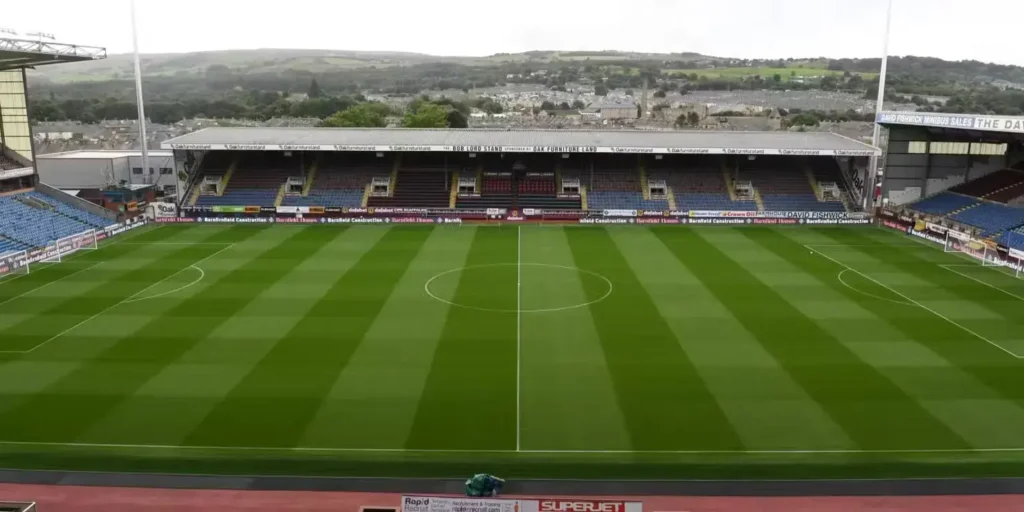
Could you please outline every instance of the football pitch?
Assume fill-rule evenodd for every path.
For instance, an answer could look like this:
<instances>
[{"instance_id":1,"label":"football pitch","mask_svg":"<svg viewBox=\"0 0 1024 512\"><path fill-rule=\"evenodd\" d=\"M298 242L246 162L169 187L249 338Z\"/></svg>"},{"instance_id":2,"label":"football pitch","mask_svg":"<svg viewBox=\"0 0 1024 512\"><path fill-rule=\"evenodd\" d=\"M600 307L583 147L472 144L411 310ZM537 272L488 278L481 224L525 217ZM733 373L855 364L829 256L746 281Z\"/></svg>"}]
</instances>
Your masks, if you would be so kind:
<instances>
[{"instance_id":1,"label":"football pitch","mask_svg":"<svg viewBox=\"0 0 1024 512\"><path fill-rule=\"evenodd\" d=\"M869 227L571 227L177 225L142 228L67 259L0 282L0 467L207 473L460 476L483 470L509 477L728 478L1020 475L1024 459L1024 281L895 232Z\"/></svg>"}]
</instances>

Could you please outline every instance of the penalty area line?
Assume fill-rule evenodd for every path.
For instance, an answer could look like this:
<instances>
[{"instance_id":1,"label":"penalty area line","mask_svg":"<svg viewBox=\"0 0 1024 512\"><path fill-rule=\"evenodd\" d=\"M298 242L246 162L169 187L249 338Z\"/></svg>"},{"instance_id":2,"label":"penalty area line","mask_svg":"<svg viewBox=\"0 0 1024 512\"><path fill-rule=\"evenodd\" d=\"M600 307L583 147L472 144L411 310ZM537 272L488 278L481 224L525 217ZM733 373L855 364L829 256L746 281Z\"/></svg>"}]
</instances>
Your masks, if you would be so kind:
<instances>
[{"instance_id":1,"label":"penalty area line","mask_svg":"<svg viewBox=\"0 0 1024 512\"><path fill-rule=\"evenodd\" d=\"M932 309L870 276L841 262L830 256L820 251L815 250L813 246L805 244L804 247L813 252L829 260L838 265L858 274L897 295L909 302L925 310L981 340L1017 359L1022 359L1024 356L1019 355L1008 349L990 340L944 315Z\"/></svg>"},{"instance_id":2,"label":"penalty area line","mask_svg":"<svg viewBox=\"0 0 1024 512\"><path fill-rule=\"evenodd\" d=\"M235 246L232 242L231 244L196 262L154 283L126 298L104 309L42 342L28 350L20 351L2 351L1 353L13 353L28 354L33 352L85 324L119 306L131 302L140 295L176 275L213 257L222 253L222 252Z\"/></svg>"},{"instance_id":3,"label":"penalty area line","mask_svg":"<svg viewBox=\"0 0 1024 512\"><path fill-rule=\"evenodd\" d=\"M902 449L774 449L734 450L599 450L475 449L420 449L398 448L281 447L181 445L97 443L10 441L0 441L0 446L19 447L105 449L184 451L222 451L284 453L366 453L399 454L501 454L514 455L518 454L557 455L640 455L807 455L908 454L950 454L993 453L1024 453L1024 447L994 448Z\"/></svg>"}]
</instances>

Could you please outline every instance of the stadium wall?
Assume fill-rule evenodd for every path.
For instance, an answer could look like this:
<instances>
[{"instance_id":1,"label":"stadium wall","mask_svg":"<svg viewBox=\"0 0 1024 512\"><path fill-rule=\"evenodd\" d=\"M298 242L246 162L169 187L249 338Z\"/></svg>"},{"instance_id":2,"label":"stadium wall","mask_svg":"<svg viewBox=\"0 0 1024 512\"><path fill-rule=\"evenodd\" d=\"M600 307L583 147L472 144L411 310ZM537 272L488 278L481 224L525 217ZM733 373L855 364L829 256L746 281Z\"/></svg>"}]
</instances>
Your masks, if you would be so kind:
<instances>
[{"instance_id":1,"label":"stadium wall","mask_svg":"<svg viewBox=\"0 0 1024 512\"><path fill-rule=\"evenodd\" d=\"M935 154L921 152L920 142L971 142L962 136L942 135L920 127L890 126L883 186L883 196L890 204L903 205L936 194L967 181L979 178L1007 166L1009 156Z\"/></svg>"},{"instance_id":2,"label":"stadium wall","mask_svg":"<svg viewBox=\"0 0 1024 512\"><path fill-rule=\"evenodd\" d=\"M37 191L54 199L65 203L73 207L113 221L117 221L117 214L114 212L91 202L64 192L43 183L37 183L35 187Z\"/></svg>"}]
</instances>

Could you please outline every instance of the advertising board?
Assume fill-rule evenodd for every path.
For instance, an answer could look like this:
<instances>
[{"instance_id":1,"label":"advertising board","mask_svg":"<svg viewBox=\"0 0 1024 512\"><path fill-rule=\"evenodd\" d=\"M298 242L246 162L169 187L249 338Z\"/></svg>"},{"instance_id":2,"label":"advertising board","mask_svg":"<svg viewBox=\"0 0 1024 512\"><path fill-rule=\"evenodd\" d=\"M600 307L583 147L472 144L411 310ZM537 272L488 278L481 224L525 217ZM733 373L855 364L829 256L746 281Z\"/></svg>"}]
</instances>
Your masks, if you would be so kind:
<instances>
[{"instance_id":1,"label":"advertising board","mask_svg":"<svg viewBox=\"0 0 1024 512\"><path fill-rule=\"evenodd\" d=\"M403 496L401 503L402 512L643 512L643 503L638 501L609 500L542 498L513 499L429 496Z\"/></svg>"}]
</instances>

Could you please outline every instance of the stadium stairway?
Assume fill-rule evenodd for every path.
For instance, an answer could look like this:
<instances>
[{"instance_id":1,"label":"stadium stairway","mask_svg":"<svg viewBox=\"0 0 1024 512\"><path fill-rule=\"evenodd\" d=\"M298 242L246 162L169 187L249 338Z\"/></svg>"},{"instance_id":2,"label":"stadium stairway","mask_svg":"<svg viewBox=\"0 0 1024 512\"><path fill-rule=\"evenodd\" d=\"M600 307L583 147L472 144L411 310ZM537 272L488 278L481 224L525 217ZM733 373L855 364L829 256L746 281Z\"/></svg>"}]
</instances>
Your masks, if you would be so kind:
<instances>
[{"instance_id":1,"label":"stadium stairway","mask_svg":"<svg viewBox=\"0 0 1024 512\"><path fill-rule=\"evenodd\" d=\"M319 160L319 155L313 162L310 166L303 189L302 194L303 198L304 197L308 196L316 178L318 168Z\"/></svg>"},{"instance_id":2,"label":"stadium stairway","mask_svg":"<svg viewBox=\"0 0 1024 512\"><path fill-rule=\"evenodd\" d=\"M735 187L730 173L727 165L723 162L721 165L721 170L727 191L730 197L730 201L737 201L738 197L736 194Z\"/></svg>"},{"instance_id":3,"label":"stadium stairway","mask_svg":"<svg viewBox=\"0 0 1024 512\"><path fill-rule=\"evenodd\" d=\"M675 195L671 186L666 187L666 196L670 211L671 210L677 210L677 205Z\"/></svg>"},{"instance_id":4,"label":"stadium stairway","mask_svg":"<svg viewBox=\"0 0 1024 512\"><path fill-rule=\"evenodd\" d=\"M455 208L457 203L458 196L459 178L459 172L454 172L452 177L452 181L450 190L449 201L449 208ZM477 181L479 186L479 178Z\"/></svg>"}]
</instances>

